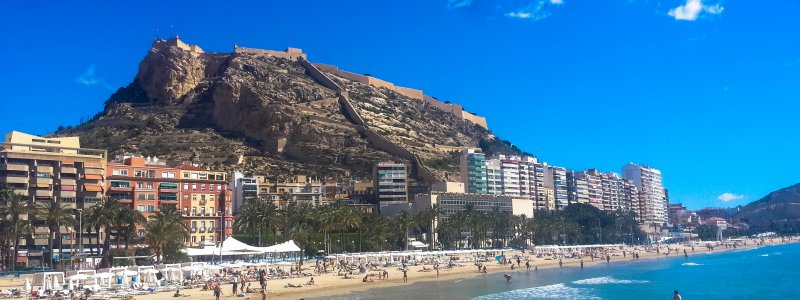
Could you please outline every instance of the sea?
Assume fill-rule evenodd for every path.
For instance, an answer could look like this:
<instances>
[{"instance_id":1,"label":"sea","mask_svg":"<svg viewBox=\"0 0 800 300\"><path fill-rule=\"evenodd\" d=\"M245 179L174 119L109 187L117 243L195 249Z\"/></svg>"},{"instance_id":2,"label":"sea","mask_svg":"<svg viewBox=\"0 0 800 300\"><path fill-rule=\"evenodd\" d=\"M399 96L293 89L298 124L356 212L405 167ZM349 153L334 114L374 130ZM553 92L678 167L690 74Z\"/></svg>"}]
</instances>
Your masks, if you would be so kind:
<instances>
[{"instance_id":1,"label":"sea","mask_svg":"<svg viewBox=\"0 0 800 300\"><path fill-rule=\"evenodd\" d=\"M688 259L674 254L669 257L637 261L613 261L609 264L587 266L582 270L577 266L566 266L562 269L543 269L536 271L517 270L506 273L512 276L512 281L507 283L502 273L488 274L470 278L433 282L422 282L402 286L376 289L320 299L407 299L412 300L435 299L465 299L484 300L507 299L672 299L673 291L678 290L684 300L691 299L800 299L800 244L789 244L718 253L690 252Z\"/></svg>"}]
</instances>

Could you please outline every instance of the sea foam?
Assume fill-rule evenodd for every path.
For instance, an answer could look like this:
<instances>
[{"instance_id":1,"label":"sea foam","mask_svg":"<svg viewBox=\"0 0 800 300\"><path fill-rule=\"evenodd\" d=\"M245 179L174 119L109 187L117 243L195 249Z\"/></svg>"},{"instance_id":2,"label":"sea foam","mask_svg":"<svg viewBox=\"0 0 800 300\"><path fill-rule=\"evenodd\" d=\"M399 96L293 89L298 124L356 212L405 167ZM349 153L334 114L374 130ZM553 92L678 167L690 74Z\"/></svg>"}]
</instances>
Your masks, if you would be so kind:
<instances>
[{"instance_id":1,"label":"sea foam","mask_svg":"<svg viewBox=\"0 0 800 300\"><path fill-rule=\"evenodd\" d=\"M683 266L701 266L704 264L700 264L692 262L689 262L681 264Z\"/></svg>"},{"instance_id":2,"label":"sea foam","mask_svg":"<svg viewBox=\"0 0 800 300\"><path fill-rule=\"evenodd\" d=\"M574 281L573 284L586 285L612 284L629 284L646 283L650 281L645 280L633 280L619 279L609 276L605 277L599 277L580 280Z\"/></svg>"},{"instance_id":3,"label":"sea foam","mask_svg":"<svg viewBox=\"0 0 800 300\"><path fill-rule=\"evenodd\" d=\"M474 298L473 300L484 300L519 299L537 299L541 298L548 299L603 299L592 294L592 289L569 287L562 283L550 285L516 290L482 296Z\"/></svg>"}]
</instances>

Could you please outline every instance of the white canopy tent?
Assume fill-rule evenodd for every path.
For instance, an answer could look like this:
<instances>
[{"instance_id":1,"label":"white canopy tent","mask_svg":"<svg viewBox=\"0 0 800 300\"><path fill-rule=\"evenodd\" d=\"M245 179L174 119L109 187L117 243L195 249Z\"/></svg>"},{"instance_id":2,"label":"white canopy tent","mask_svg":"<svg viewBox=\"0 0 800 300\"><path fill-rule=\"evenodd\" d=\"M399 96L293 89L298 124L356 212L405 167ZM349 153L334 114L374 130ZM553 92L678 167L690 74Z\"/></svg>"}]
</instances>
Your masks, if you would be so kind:
<instances>
[{"instance_id":1,"label":"white canopy tent","mask_svg":"<svg viewBox=\"0 0 800 300\"><path fill-rule=\"evenodd\" d=\"M213 246L207 245L201 248L191 248L184 250L189 256L199 259L206 255L209 261L215 261L214 257L225 256L227 260L231 260L235 256L248 256L260 260L268 257L272 259L283 258L297 258L302 251L292 240L268 247L259 247L248 245L232 237L228 237L222 242L221 246Z\"/></svg>"}]
</instances>

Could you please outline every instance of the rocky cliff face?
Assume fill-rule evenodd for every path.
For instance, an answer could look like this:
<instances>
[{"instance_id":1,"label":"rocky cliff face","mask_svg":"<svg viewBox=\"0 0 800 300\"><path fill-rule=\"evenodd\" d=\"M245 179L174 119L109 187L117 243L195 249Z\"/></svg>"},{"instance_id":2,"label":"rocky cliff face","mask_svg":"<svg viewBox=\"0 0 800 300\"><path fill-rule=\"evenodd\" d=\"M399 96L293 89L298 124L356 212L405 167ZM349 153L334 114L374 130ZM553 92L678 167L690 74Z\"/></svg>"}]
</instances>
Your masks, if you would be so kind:
<instances>
[{"instance_id":1,"label":"rocky cliff face","mask_svg":"<svg viewBox=\"0 0 800 300\"><path fill-rule=\"evenodd\" d=\"M298 61L253 53L204 53L199 47L186 45L177 40L160 40L155 43L140 65L138 74L130 85L120 89L107 100L105 109L92 120L75 128L61 131L56 135L80 135L84 146L108 149L112 154L134 153L155 156L177 162L190 161L225 170L239 169L272 175L286 175L303 174L315 176L368 178L373 164L385 160L404 161L369 144L343 114L335 92L315 82ZM458 180L458 160L451 150L463 146L484 147L491 152L518 153L517 149L493 137L488 131L417 100L409 99L389 90L335 78L341 86L346 86L356 107L371 127L392 141L420 156L428 168L442 180Z\"/></svg>"}]
</instances>

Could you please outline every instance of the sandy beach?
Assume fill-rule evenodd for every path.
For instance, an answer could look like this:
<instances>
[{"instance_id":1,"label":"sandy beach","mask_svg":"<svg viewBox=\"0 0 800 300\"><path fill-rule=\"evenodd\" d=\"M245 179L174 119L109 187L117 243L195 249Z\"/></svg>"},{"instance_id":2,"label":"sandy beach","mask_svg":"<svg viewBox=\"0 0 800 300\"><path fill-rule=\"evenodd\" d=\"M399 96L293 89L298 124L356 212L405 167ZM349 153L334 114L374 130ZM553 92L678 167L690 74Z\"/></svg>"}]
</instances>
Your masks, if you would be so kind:
<instances>
[{"instance_id":1,"label":"sandy beach","mask_svg":"<svg viewBox=\"0 0 800 300\"><path fill-rule=\"evenodd\" d=\"M399 286L428 281L442 281L500 273L513 270L509 265L502 265L496 261L484 262L487 274L478 273L478 269L473 262L465 262L460 266L440 270L438 277L431 265L424 265L430 271L423 271L423 265L409 266L408 281L404 283L401 269L395 266L384 269L388 271L388 279L380 279L373 277L375 282L362 282L364 275L355 274L353 279L344 279L333 272L313 276L315 285L306 285L310 277L268 280L267 299L298 299L339 295L376 288ZM674 245L655 247L626 247L609 252L610 262L598 257L593 259L587 256L582 257L586 267L593 265L629 261L633 259L632 253L637 252L640 260L679 256L684 256L684 249L688 256L761 247L755 240L747 240L746 245L739 245L735 248L717 244L713 250L700 246L691 247L682 245ZM532 273L536 269L559 268L559 259L534 257L530 251L505 251L506 257L513 257L517 255L521 256L521 268L525 269L525 262L530 261ZM213 292L196 289L182 289L180 293L194 300L214 299ZM261 293L250 293L245 297L237 297L232 294L232 284L224 284L222 288L222 299L261 299ZM0 279L0 288L23 287L26 278L7 278ZM135 299L148 300L173 298L169 292L134 296ZM580 268L580 258L563 259L563 268ZM764 240L763 246L799 242L795 237L783 242L779 239ZM313 273L314 259L304 264L304 272ZM252 288L256 288L259 282L252 282ZM296 285L302 287L287 287L288 284ZM515 264L514 270L519 270Z\"/></svg>"}]
</instances>

